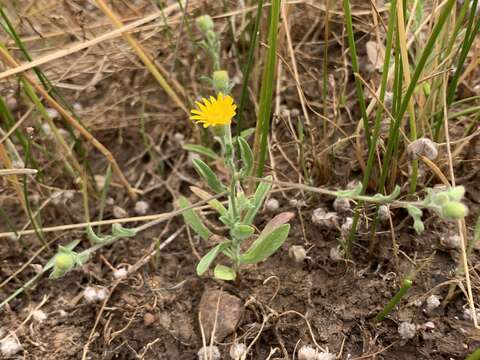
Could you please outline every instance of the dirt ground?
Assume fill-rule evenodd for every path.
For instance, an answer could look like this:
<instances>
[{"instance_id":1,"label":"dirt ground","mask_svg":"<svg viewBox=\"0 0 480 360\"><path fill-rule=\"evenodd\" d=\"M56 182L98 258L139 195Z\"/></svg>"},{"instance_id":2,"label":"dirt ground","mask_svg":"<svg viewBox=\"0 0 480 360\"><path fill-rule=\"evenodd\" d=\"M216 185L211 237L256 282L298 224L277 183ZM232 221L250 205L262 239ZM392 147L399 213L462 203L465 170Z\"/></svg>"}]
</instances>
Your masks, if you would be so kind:
<instances>
[{"instance_id":1,"label":"dirt ground","mask_svg":"<svg viewBox=\"0 0 480 360\"><path fill-rule=\"evenodd\" d=\"M256 339L247 359L295 359L302 345L320 346L341 359L384 359L388 360L433 359L463 359L480 345L480 334L469 317L464 284L460 283L453 298L428 311L427 300L432 294L444 301L459 265L460 251L444 243L455 231L455 226L427 212L424 217L427 231L417 236L405 211L392 212L392 223L381 224L372 248L370 226L374 208L365 206L351 261L334 257L341 235L341 228L321 228L311 222L312 211L320 207L333 211L333 199L290 190L272 192L281 205L274 213L291 210L295 215L288 240L276 254L263 263L245 268L235 283L217 281L208 276L198 277L194 271L199 258L213 246L187 231L180 216L96 252L86 265L55 281L43 275L32 288L17 296L0 313L0 333L15 332L23 350L11 358L39 359L195 359L203 341L198 309L203 294L220 289L240 300L239 320L234 330L216 343L225 360L234 341L248 345ZM187 116L173 105L125 42L118 37L41 66L69 102L77 104L79 115L94 136L111 150L131 184L144 192L139 198L149 203L148 215L174 210L173 200L181 194L196 200L189 190L190 185L202 186L181 144L201 141L207 136L189 123ZM306 130L316 138L315 146L307 149L306 160L316 186L339 189L362 177L354 140L344 140L346 134L355 134L358 115L351 70L345 66L341 5L332 16L332 32L337 35L331 44L329 65L332 93L346 96L340 114L330 108L327 114L342 131L331 130L321 141L324 121L315 114L324 112L319 97L323 48L322 6L301 1L291 6L290 31L296 47L302 87L311 107L311 127ZM35 58L84 38L92 38L112 29L98 9L77 11L83 2L42 1L36 8L45 10L24 17L20 30ZM54 253L57 246L78 239L82 250L89 245L84 229L48 233L49 248L44 250L35 235L0 239L0 301L7 297L29 280ZM159 63L174 65L176 77L192 101L209 88L198 79L208 66L194 50L184 28L178 41L181 11L168 13L173 36L161 26L144 29L136 35ZM82 190L63 173L56 157L50 158L39 150L36 154L44 170L43 179L29 183L29 195L38 197L37 205L50 198L41 215L44 227L85 222ZM302 119L300 101L288 66L284 67L282 94L276 94L282 108L274 119L269 169L279 180L296 182L303 179L291 124ZM480 174L477 162L480 142L475 136L463 149L455 168L457 183L466 187L466 203L471 211L466 223L470 232L480 208ZM245 52L245 39L239 38L236 50L231 44L227 19L240 23L242 16L226 17L223 6L206 1L192 1L189 10L192 19L203 12L219 16L216 25L225 35L223 54L230 73L239 75L239 64L233 57L235 51ZM354 1L358 47L367 81L378 84L380 74L370 68L364 44L372 36L369 6ZM134 203L115 179L102 218L113 219L116 205L134 217ZM385 320L376 324L373 318L395 294L404 278L419 269L409 293ZM20 229L27 221L11 188L0 189L0 202L9 219ZM137 19L154 11L150 1L116 4L124 19ZM13 112L19 118L29 110L30 103L19 94L18 83L11 77L0 86L3 95L19 96ZM51 138L41 132L37 115L28 117L22 127L35 127L35 140L54 154L57 150ZM105 158L85 143L91 174L104 175L107 164ZM478 249L471 258L471 276L474 299L479 298ZM87 287L108 289L106 300L88 303L83 294ZM292 245L302 245L308 252L305 260L297 264L288 254ZM416 325L414 338L402 339L397 328L403 321ZM89 199L89 213L93 220L101 214L97 199ZM124 279L115 278L114 270L140 265ZM452 124L452 138L465 130L467 118ZM53 191L71 191L72 197L52 202ZM408 190L407 167L399 167L399 182ZM264 208L256 224L259 228L273 215ZM439 182L427 169L421 187ZM224 230L207 211L204 215L220 234ZM339 226L354 213L352 208L339 214ZM159 251L158 246L174 233L170 243ZM466 94L474 87L476 76L471 76ZM238 99L241 86L237 83L232 93ZM249 125L254 124L254 110L248 112ZM68 35L50 35L68 27ZM6 223L0 223L0 232L10 230ZM228 9L235 9L235 2L225 2ZM256 93L259 81L253 81L252 90ZM219 312L228 313L234 310L220 307ZM39 309L47 318L37 317Z\"/></svg>"}]
</instances>

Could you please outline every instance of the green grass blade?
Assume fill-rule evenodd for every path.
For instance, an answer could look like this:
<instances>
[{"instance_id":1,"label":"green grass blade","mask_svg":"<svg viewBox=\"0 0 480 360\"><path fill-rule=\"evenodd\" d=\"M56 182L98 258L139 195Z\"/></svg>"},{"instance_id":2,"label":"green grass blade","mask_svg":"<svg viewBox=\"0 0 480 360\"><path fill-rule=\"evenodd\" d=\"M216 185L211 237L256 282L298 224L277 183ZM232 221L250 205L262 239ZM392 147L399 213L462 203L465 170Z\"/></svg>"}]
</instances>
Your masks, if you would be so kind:
<instances>
[{"instance_id":1,"label":"green grass blade","mask_svg":"<svg viewBox=\"0 0 480 360\"><path fill-rule=\"evenodd\" d=\"M275 72L276 68L276 54L278 35L278 28L281 0L273 0L271 7L269 19L268 47L267 56L263 73L260 93L259 110L259 114L256 128L254 146L254 157L256 161L256 167L255 172L257 177L262 177L267 153L268 136L270 125L270 121Z\"/></svg>"}]
</instances>

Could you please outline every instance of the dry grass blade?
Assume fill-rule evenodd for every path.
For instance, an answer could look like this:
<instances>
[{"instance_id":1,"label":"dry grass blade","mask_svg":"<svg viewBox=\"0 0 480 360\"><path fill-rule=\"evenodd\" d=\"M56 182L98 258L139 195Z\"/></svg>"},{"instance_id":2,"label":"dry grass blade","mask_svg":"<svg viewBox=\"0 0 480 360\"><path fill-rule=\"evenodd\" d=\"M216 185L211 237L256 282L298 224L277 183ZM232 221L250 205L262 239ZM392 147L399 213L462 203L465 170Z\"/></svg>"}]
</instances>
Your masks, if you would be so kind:
<instances>
[{"instance_id":1,"label":"dry grass blade","mask_svg":"<svg viewBox=\"0 0 480 360\"><path fill-rule=\"evenodd\" d=\"M37 174L38 170L34 169L20 168L22 169L0 169L0 176L23 175L33 175Z\"/></svg>"},{"instance_id":2,"label":"dry grass blade","mask_svg":"<svg viewBox=\"0 0 480 360\"><path fill-rule=\"evenodd\" d=\"M94 137L89 131L79 124L77 120L66 110L40 85L30 76L24 73L23 77L45 100L51 107L58 111L59 114L89 142L105 156L111 165L114 172L117 176L128 192L129 196L134 200L137 196L133 189L126 178L112 154L109 150ZM15 67L19 66L18 62L2 47L0 47L0 55L8 65Z\"/></svg>"},{"instance_id":3,"label":"dry grass blade","mask_svg":"<svg viewBox=\"0 0 480 360\"><path fill-rule=\"evenodd\" d=\"M131 34L123 33L123 36L137 54L148 69L171 99L186 113L189 113L187 108L183 102L168 83L160 72L161 71L165 74L167 74L166 70L159 65L156 66L140 45ZM120 29L124 26L120 19L117 17L103 0L95 0L98 6L110 19L115 26ZM180 85L176 83L176 88L179 89Z\"/></svg>"}]
</instances>

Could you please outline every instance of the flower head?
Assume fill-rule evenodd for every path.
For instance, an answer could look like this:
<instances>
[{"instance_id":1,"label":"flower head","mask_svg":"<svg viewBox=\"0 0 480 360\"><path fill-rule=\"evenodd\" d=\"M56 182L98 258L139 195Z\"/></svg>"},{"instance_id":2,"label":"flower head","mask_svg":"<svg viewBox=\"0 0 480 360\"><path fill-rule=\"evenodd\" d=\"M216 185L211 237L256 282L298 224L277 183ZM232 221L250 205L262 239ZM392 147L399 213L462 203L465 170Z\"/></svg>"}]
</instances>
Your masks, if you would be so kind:
<instances>
[{"instance_id":1,"label":"flower head","mask_svg":"<svg viewBox=\"0 0 480 360\"><path fill-rule=\"evenodd\" d=\"M232 97L228 95L224 95L223 93L219 93L216 99L210 95L210 99L202 98L203 103L196 101L197 109L190 110L192 115L189 119L202 123L204 127L223 125L230 125L232 119L236 112L235 113L236 106Z\"/></svg>"}]
</instances>

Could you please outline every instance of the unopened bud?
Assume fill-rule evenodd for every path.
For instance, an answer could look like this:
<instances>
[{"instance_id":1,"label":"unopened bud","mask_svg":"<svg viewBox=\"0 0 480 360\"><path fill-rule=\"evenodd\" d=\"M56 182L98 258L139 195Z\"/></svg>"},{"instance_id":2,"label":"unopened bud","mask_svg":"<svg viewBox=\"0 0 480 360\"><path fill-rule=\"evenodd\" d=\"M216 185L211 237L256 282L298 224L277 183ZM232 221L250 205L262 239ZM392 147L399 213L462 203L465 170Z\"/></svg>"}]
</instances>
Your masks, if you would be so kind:
<instances>
[{"instance_id":1,"label":"unopened bud","mask_svg":"<svg viewBox=\"0 0 480 360\"><path fill-rule=\"evenodd\" d=\"M54 265L56 269L64 271L68 271L69 270L74 266L75 262L74 256L72 254L64 253L60 253L55 256Z\"/></svg>"},{"instance_id":2,"label":"unopened bud","mask_svg":"<svg viewBox=\"0 0 480 360\"><path fill-rule=\"evenodd\" d=\"M198 28L204 33L206 33L214 28L214 24L212 18L208 15L204 15L197 17L196 22Z\"/></svg>"},{"instance_id":3,"label":"unopened bud","mask_svg":"<svg viewBox=\"0 0 480 360\"><path fill-rule=\"evenodd\" d=\"M455 202L451 201L442 205L441 212L442 217L446 219L450 219L454 220L459 219L463 219L468 213L468 208L463 204L459 202Z\"/></svg>"},{"instance_id":4,"label":"unopened bud","mask_svg":"<svg viewBox=\"0 0 480 360\"><path fill-rule=\"evenodd\" d=\"M214 90L217 92L228 93L230 90L230 81L229 76L227 71L223 70L218 70L213 73L213 78L212 76Z\"/></svg>"}]
</instances>

